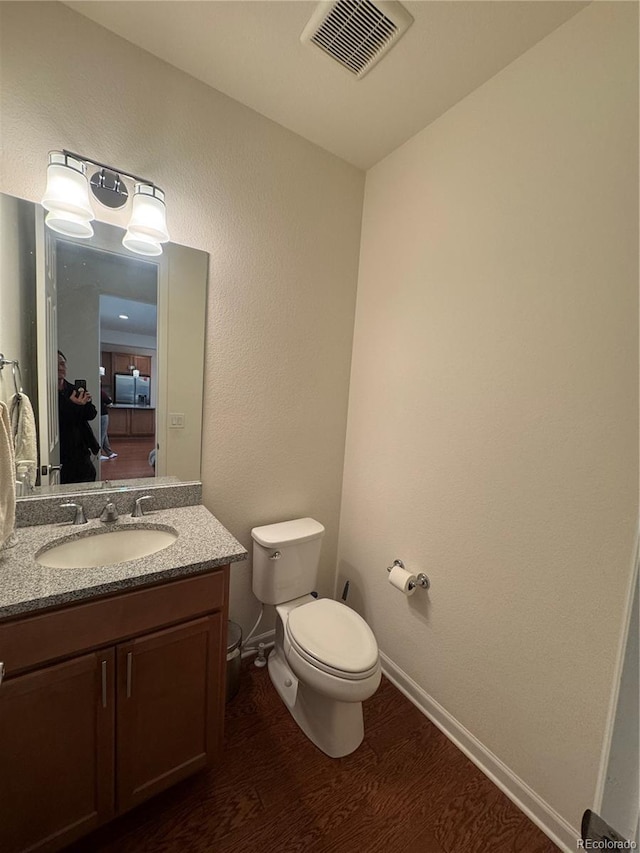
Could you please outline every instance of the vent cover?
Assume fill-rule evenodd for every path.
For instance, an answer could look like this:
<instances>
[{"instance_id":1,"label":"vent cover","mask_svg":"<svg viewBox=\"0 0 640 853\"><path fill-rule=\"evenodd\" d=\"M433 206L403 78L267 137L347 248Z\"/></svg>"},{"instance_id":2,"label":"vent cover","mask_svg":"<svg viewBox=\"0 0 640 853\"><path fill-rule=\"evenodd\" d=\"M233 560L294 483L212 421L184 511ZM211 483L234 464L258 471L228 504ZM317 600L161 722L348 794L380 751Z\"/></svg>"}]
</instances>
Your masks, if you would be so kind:
<instances>
[{"instance_id":1,"label":"vent cover","mask_svg":"<svg viewBox=\"0 0 640 853\"><path fill-rule=\"evenodd\" d=\"M321 2L301 35L301 42L313 44L322 50L358 78L362 78L394 45L414 20L400 3L380 0L375 4L369 0L339 0L329 3Z\"/></svg>"}]
</instances>

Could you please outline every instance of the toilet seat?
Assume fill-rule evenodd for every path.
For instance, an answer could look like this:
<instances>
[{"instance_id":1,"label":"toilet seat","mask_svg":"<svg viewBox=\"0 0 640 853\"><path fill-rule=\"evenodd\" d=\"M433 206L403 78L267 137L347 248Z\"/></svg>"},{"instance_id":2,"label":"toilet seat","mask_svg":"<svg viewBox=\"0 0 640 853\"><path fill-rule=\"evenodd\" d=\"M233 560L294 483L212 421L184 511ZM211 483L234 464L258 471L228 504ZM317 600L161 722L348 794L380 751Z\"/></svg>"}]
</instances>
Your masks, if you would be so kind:
<instances>
[{"instance_id":1,"label":"toilet seat","mask_svg":"<svg viewBox=\"0 0 640 853\"><path fill-rule=\"evenodd\" d=\"M330 599L317 599L290 610L284 626L287 638L299 656L313 666L335 677L355 681L369 678L376 673L379 667L378 647L372 631L365 621L354 611L345 605Z\"/></svg>"}]
</instances>

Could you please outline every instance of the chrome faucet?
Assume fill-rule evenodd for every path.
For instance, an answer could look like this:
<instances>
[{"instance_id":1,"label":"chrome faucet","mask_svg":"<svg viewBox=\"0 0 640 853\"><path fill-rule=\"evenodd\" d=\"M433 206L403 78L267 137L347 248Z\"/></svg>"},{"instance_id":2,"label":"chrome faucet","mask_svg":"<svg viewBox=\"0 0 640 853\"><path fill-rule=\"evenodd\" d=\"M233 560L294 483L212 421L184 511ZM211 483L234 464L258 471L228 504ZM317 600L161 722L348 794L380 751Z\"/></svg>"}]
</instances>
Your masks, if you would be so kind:
<instances>
[{"instance_id":1,"label":"chrome faucet","mask_svg":"<svg viewBox=\"0 0 640 853\"><path fill-rule=\"evenodd\" d=\"M109 500L105 506L100 516L100 520L103 522L113 522L117 521L119 517L118 512L114 503Z\"/></svg>"},{"instance_id":2,"label":"chrome faucet","mask_svg":"<svg viewBox=\"0 0 640 853\"><path fill-rule=\"evenodd\" d=\"M62 508L75 508L75 515L72 524L75 525L86 524L87 520L82 504L71 502L67 503L64 503L59 506Z\"/></svg>"},{"instance_id":3,"label":"chrome faucet","mask_svg":"<svg viewBox=\"0 0 640 853\"><path fill-rule=\"evenodd\" d=\"M135 501L134 508L131 515L132 517L137 518L144 516L144 510L142 504L143 501L152 500L152 496L148 495L139 497Z\"/></svg>"}]
</instances>

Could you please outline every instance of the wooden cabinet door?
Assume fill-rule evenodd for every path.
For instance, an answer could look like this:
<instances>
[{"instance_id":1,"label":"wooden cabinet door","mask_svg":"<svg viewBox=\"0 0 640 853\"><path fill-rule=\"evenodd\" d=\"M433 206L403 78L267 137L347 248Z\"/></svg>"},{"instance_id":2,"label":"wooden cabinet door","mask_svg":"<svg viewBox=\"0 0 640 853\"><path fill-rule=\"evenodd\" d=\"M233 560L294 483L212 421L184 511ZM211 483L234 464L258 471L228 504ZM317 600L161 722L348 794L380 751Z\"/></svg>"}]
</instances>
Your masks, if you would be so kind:
<instances>
[{"instance_id":1,"label":"wooden cabinet door","mask_svg":"<svg viewBox=\"0 0 640 853\"><path fill-rule=\"evenodd\" d=\"M5 853L24 851L55 851L98 826L114 815L114 727L115 721L114 652L112 648L104 652L92 653L6 681L0 687L0 849Z\"/></svg>"},{"instance_id":2,"label":"wooden cabinet door","mask_svg":"<svg viewBox=\"0 0 640 853\"><path fill-rule=\"evenodd\" d=\"M139 355L132 355L132 362L142 375L151 376L151 356Z\"/></svg>"},{"instance_id":3,"label":"wooden cabinet door","mask_svg":"<svg viewBox=\"0 0 640 853\"><path fill-rule=\"evenodd\" d=\"M110 396L113 397L113 386L112 353L109 351L101 351L100 361L102 366L105 368L105 374L102 380L102 385Z\"/></svg>"},{"instance_id":4,"label":"wooden cabinet door","mask_svg":"<svg viewBox=\"0 0 640 853\"><path fill-rule=\"evenodd\" d=\"M224 669L227 648L223 641L223 616L218 613L130 641L117 647L117 795L118 812L124 811L213 762L221 750L224 707Z\"/></svg>"},{"instance_id":5,"label":"wooden cabinet door","mask_svg":"<svg viewBox=\"0 0 640 853\"><path fill-rule=\"evenodd\" d=\"M133 362L133 356L128 353L112 352L112 365L113 373L126 374L131 375L131 367L135 366Z\"/></svg>"},{"instance_id":6,"label":"wooden cabinet door","mask_svg":"<svg viewBox=\"0 0 640 853\"><path fill-rule=\"evenodd\" d=\"M109 407L108 412L109 416L108 429L108 433L109 437L119 437L130 435L130 410L117 408Z\"/></svg>"},{"instance_id":7,"label":"wooden cabinet door","mask_svg":"<svg viewBox=\"0 0 640 853\"><path fill-rule=\"evenodd\" d=\"M131 409L131 436L146 436L155 434L155 409Z\"/></svg>"}]
</instances>

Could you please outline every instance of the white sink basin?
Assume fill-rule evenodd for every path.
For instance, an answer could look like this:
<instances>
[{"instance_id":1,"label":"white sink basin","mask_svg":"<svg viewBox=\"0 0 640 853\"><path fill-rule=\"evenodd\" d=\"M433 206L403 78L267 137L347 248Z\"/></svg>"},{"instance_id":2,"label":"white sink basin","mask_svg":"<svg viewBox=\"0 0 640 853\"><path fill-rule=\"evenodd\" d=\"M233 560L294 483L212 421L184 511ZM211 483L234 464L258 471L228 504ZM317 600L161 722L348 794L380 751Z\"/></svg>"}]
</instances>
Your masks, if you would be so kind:
<instances>
[{"instance_id":1,"label":"white sink basin","mask_svg":"<svg viewBox=\"0 0 640 853\"><path fill-rule=\"evenodd\" d=\"M177 532L170 527L160 528L144 527L146 528L120 528L116 530L88 532L81 535L77 538L67 539L56 545L48 546L36 555L36 561L41 565L53 568L89 568L112 565L137 559L157 552L166 548L175 542L178 536Z\"/></svg>"}]
</instances>

